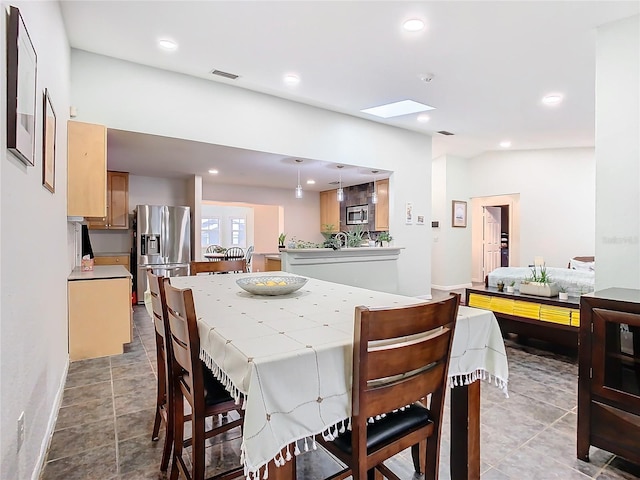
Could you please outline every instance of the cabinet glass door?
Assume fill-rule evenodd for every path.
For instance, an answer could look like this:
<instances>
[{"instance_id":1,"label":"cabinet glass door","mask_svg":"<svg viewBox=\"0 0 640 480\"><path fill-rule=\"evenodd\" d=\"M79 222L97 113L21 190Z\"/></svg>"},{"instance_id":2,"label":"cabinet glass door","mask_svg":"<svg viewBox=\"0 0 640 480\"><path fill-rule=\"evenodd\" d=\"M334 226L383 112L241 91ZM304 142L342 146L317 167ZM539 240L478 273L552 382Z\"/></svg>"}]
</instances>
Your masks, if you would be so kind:
<instances>
[{"instance_id":1,"label":"cabinet glass door","mask_svg":"<svg viewBox=\"0 0 640 480\"><path fill-rule=\"evenodd\" d=\"M600 309L594 309L594 330L595 338L603 338L605 341L594 344L594 365L597 359L602 361L601 368L594 368L593 377L594 385L603 396L617 400L635 396L640 410L640 315Z\"/></svg>"}]
</instances>

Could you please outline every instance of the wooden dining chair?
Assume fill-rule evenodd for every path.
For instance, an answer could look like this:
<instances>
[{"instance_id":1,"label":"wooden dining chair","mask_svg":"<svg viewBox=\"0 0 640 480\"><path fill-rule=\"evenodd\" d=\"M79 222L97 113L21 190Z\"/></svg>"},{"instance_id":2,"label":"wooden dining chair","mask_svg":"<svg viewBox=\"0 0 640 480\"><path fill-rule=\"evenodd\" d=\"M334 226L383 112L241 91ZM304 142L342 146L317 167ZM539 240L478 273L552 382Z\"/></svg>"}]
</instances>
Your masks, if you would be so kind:
<instances>
[{"instance_id":1,"label":"wooden dining chair","mask_svg":"<svg viewBox=\"0 0 640 480\"><path fill-rule=\"evenodd\" d=\"M200 273L216 273L227 272L225 273L237 272L242 273L247 271L247 267L246 260L244 258L237 260L225 260L214 262L210 262L194 261L190 262L190 275L196 275Z\"/></svg>"},{"instance_id":2,"label":"wooden dining chair","mask_svg":"<svg viewBox=\"0 0 640 480\"><path fill-rule=\"evenodd\" d=\"M171 286L165 278L165 288L167 311L167 318L171 343L170 359L172 376L170 380L173 396L174 438L172 466L170 480L176 480L179 474L190 480L204 480L206 439L219 435L231 429L243 425L243 412L241 408L219 382L205 386L204 380L207 367L203 365L200 359L200 345L195 308L191 289L179 289ZM211 429L206 430L205 419L210 416L225 415L233 411L237 412L240 418L224 423L214 423ZM184 441L184 403L185 399L191 408L192 438ZM229 479L243 476L244 471L238 459L238 466L227 471L214 475L209 479ZM183 458L182 454L185 446L191 446L191 469Z\"/></svg>"},{"instance_id":3,"label":"wooden dining chair","mask_svg":"<svg viewBox=\"0 0 640 480\"><path fill-rule=\"evenodd\" d=\"M328 479L342 479L351 476L356 480L384 477L391 479L401 480L382 462L411 446L416 473L424 472L426 480L437 479L442 414L447 383L447 371L460 297L454 294L445 300L412 306L392 308L378 308L356 307L354 339L351 431L347 430L331 442L319 435L317 440L330 452L348 466ZM427 396L430 401L426 407Z\"/></svg>"},{"instance_id":4,"label":"wooden dining chair","mask_svg":"<svg viewBox=\"0 0 640 480\"><path fill-rule=\"evenodd\" d=\"M152 269L147 269L147 275L149 288L151 296L157 358L157 397L154 424L152 434L152 440L156 442L159 438L159 433L162 422L166 425L165 436L160 469L163 473L167 471L173 443L173 423L171 415L173 400L167 389L171 366L167 360L169 356L166 351L172 346L167 344L165 339L169 338L168 329L165 297L163 276L154 275Z\"/></svg>"}]
</instances>

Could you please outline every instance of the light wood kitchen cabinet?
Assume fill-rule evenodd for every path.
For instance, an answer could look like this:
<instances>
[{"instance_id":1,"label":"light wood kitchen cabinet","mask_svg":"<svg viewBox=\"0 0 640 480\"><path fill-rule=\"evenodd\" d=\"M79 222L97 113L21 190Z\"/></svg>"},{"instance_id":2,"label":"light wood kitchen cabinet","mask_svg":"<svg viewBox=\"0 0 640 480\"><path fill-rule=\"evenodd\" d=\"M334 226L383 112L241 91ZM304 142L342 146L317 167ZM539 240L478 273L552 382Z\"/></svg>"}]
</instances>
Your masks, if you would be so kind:
<instances>
[{"instance_id":1,"label":"light wood kitchen cabinet","mask_svg":"<svg viewBox=\"0 0 640 480\"><path fill-rule=\"evenodd\" d=\"M375 231L389 231L389 179L385 179L376 182L375 187L377 194L378 202L375 207Z\"/></svg>"},{"instance_id":2,"label":"light wood kitchen cabinet","mask_svg":"<svg viewBox=\"0 0 640 480\"><path fill-rule=\"evenodd\" d=\"M128 194L129 174L125 172L107 171L107 191L106 216L101 218L94 218L88 220L88 229L129 229L129 203Z\"/></svg>"},{"instance_id":3,"label":"light wood kitchen cabinet","mask_svg":"<svg viewBox=\"0 0 640 480\"><path fill-rule=\"evenodd\" d=\"M95 256L94 261L94 265L121 265L125 267L130 272L130 255L113 255L105 256L99 255L101 256Z\"/></svg>"},{"instance_id":4,"label":"light wood kitchen cabinet","mask_svg":"<svg viewBox=\"0 0 640 480\"><path fill-rule=\"evenodd\" d=\"M329 232L336 233L340 231L340 204L337 199L337 190L332 190L320 192L320 232ZM327 226L332 226L332 229L327 229Z\"/></svg>"},{"instance_id":5,"label":"light wood kitchen cabinet","mask_svg":"<svg viewBox=\"0 0 640 480\"><path fill-rule=\"evenodd\" d=\"M107 146L105 126L72 121L68 121L68 155L67 216L96 217L107 217L107 184L106 151Z\"/></svg>"},{"instance_id":6,"label":"light wood kitchen cabinet","mask_svg":"<svg viewBox=\"0 0 640 480\"><path fill-rule=\"evenodd\" d=\"M68 281L69 354L71 361L114 355L123 353L123 345L132 341L131 277L127 277L113 278L77 279ZM99 275L101 269L113 269L117 267L95 267L95 273ZM92 272L83 272L87 277Z\"/></svg>"}]
</instances>

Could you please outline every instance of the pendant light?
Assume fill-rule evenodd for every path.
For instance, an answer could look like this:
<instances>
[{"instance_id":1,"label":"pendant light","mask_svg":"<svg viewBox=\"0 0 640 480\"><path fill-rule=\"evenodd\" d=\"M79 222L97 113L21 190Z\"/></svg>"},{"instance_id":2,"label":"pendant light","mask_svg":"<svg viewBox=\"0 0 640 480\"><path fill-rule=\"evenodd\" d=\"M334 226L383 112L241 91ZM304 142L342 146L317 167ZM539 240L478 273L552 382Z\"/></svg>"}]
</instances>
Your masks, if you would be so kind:
<instances>
[{"instance_id":1,"label":"pendant light","mask_svg":"<svg viewBox=\"0 0 640 480\"><path fill-rule=\"evenodd\" d=\"M340 171L339 178L339 187L337 190L337 201L341 203L344 199L344 192L342 186L341 177L341 173ZM342 164L337 166L338 170L343 168Z\"/></svg>"},{"instance_id":2,"label":"pendant light","mask_svg":"<svg viewBox=\"0 0 640 480\"><path fill-rule=\"evenodd\" d=\"M300 169L298 166L297 177L297 185L295 189L295 198L300 200L303 196L303 192L300 181ZM298 159L294 160L298 163L302 163L302 160Z\"/></svg>"},{"instance_id":3,"label":"pendant light","mask_svg":"<svg viewBox=\"0 0 640 480\"><path fill-rule=\"evenodd\" d=\"M374 173L373 191L371 197L371 203L373 204L377 204L378 202L378 197L376 189L376 177L375 175L380 172L377 170L372 170L373 175Z\"/></svg>"}]
</instances>

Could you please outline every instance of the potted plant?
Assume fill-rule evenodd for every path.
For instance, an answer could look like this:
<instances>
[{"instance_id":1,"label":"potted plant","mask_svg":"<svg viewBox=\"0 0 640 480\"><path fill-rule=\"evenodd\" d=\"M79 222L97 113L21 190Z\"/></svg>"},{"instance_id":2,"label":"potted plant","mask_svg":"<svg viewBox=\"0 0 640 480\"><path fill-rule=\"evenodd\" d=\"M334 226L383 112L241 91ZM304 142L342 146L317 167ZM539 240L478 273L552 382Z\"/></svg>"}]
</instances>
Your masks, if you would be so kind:
<instances>
[{"instance_id":1,"label":"potted plant","mask_svg":"<svg viewBox=\"0 0 640 480\"><path fill-rule=\"evenodd\" d=\"M377 238L377 242L379 242L381 247L385 245L385 241L387 245L393 240L393 238L389 233L388 231L383 231L378 234Z\"/></svg>"},{"instance_id":2,"label":"potted plant","mask_svg":"<svg viewBox=\"0 0 640 480\"><path fill-rule=\"evenodd\" d=\"M558 287L559 293L558 292L559 300L568 300L568 293L566 287L562 286L560 286Z\"/></svg>"},{"instance_id":3,"label":"potted plant","mask_svg":"<svg viewBox=\"0 0 640 480\"><path fill-rule=\"evenodd\" d=\"M501 280L500 279L497 283L497 288L499 292L503 292L504 290L504 282Z\"/></svg>"},{"instance_id":4,"label":"potted plant","mask_svg":"<svg viewBox=\"0 0 640 480\"><path fill-rule=\"evenodd\" d=\"M353 228L346 232L347 241L346 244L347 247L361 247L365 237L366 232L362 226L363 225L357 225L353 227Z\"/></svg>"},{"instance_id":5,"label":"potted plant","mask_svg":"<svg viewBox=\"0 0 640 480\"><path fill-rule=\"evenodd\" d=\"M281 233L278 238L278 249L284 249L285 247L286 234L285 233Z\"/></svg>"},{"instance_id":6,"label":"potted plant","mask_svg":"<svg viewBox=\"0 0 640 480\"><path fill-rule=\"evenodd\" d=\"M506 286L506 292L509 293L514 293L515 281L511 281L509 285Z\"/></svg>"},{"instance_id":7,"label":"potted plant","mask_svg":"<svg viewBox=\"0 0 640 480\"><path fill-rule=\"evenodd\" d=\"M539 268L535 266L531 268L532 275L524 279L520 285L520 294L526 294L547 297L553 297L557 295L559 291L558 286L551 278L546 271L546 267L543 263Z\"/></svg>"}]
</instances>

